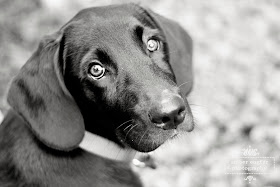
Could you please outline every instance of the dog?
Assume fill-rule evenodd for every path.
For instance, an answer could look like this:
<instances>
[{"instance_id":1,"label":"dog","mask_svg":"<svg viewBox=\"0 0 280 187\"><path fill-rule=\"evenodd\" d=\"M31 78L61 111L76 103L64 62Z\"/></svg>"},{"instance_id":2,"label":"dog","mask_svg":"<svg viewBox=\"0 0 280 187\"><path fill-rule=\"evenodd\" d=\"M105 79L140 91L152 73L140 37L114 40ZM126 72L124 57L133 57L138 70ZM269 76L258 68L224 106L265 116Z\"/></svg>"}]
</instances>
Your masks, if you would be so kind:
<instances>
[{"instance_id":1,"label":"dog","mask_svg":"<svg viewBox=\"0 0 280 187\"><path fill-rule=\"evenodd\" d=\"M89 8L81 11L57 32L44 38L40 43L38 48L12 81L8 94L8 102L11 107L0 126L0 186L9 186L28 187L32 186L87 187L142 187L141 179L132 171L130 162L138 151L146 153L153 151L166 141L179 135L193 130L194 126L193 117L186 98L192 89L193 82L192 63L192 40L188 33L177 23L136 4L123 4Z\"/></svg>"}]
</instances>

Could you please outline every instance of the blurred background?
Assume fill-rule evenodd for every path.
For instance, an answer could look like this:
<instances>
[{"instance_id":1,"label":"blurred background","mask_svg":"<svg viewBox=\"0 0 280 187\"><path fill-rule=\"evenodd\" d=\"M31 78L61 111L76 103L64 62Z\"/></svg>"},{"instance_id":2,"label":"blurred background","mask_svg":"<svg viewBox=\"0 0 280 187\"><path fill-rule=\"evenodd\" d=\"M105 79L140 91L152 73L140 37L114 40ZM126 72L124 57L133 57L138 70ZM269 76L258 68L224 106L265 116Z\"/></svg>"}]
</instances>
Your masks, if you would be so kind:
<instances>
[{"instance_id":1,"label":"blurred background","mask_svg":"<svg viewBox=\"0 0 280 187\"><path fill-rule=\"evenodd\" d=\"M153 156L157 164L157 169L141 168L135 168L147 187L271 187L280 187L280 181L280 119L280 5L280 0L213 0L209 1L197 0L156 0L152 1L144 0L142 1L131 1L150 8L155 11L180 23L190 34L194 41L194 60L195 82L194 90L189 96L189 100L196 122L196 129L186 136L168 143L154 153ZM0 122L9 107L5 97L9 83L36 48L42 36L55 32L81 9L86 7L129 2L120 0L86 0L82 1L66 0L0 0ZM250 146L257 152L259 157L264 157L269 160L270 164L266 166L266 174L230 174L228 167L233 158L244 156L244 150ZM252 176L250 182L248 177Z\"/></svg>"}]
</instances>

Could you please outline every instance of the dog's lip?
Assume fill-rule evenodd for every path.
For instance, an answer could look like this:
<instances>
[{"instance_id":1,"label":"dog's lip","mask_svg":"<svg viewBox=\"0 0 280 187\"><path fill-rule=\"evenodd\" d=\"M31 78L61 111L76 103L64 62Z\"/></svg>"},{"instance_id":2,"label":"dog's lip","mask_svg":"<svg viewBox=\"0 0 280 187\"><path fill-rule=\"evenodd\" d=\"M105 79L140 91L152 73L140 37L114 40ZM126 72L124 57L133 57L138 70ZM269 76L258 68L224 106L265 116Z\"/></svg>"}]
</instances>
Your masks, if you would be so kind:
<instances>
[{"instance_id":1,"label":"dog's lip","mask_svg":"<svg viewBox=\"0 0 280 187\"><path fill-rule=\"evenodd\" d=\"M173 133L170 138L171 138L171 139L176 137L179 133L177 129L175 129L174 128Z\"/></svg>"},{"instance_id":2,"label":"dog's lip","mask_svg":"<svg viewBox=\"0 0 280 187\"><path fill-rule=\"evenodd\" d=\"M194 124L193 123L189 125L187 125L187 127L186 131L189 132L190 132L194 130Z\"/></svg>"},{"instance_id":3,"label":"dog's lip","mask_svg":"<svg viewBox=\"0 0 280 187\"><path fill-rule=\"evenodd\" d=\"M145 123L144 124L142 120L133 119L129 124L124 125L120 128L117 129L116 134L120 142L125 146L130 147L140 152L148 152L152 151L156 149L161 145L168 141L168 140L172 140L179 136L183 133L192 131L194 129L194 125L190 122L194 121L190 117L189 120L187 120L178 125L177 128L171 129L165 129L157 127L154 123L150 122L151 123ZM151 133L152 136L148 136L151 138L145 137L149 139L147 139L143 138L145 133ZM141 139L141 144L139 144L139 139ZM148 145L149 142L149 147Z\"/></svg>"},{"instance_id":4,"label":"dog's lip","mask_svg":"<svg viewBox=\"0 0 280 187\"><path fill-rule=\"evenodd\" d=\"M193 119L190 120L192 121L187 122L187 126L186 124L185 126L186 129L184 129L188 132L189 132L193 131L195 126L194 123Z\"/></svg>"}]
</instances>

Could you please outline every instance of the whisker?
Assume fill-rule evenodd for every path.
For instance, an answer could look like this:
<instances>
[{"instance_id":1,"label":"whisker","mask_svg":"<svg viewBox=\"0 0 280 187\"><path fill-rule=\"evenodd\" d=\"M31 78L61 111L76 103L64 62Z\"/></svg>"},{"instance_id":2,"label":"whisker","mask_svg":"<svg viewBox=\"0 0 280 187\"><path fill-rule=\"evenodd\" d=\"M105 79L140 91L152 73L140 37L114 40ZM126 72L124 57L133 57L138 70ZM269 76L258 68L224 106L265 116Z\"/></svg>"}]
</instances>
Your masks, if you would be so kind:
<instances>
[{"instance_id":1,"label":"whisker","mask_svg":"<svg viewBox=\"0 0 280 187\"><path fill-rule=\"evenodd\" d=\"M129 122L134 120L131 120L133 119L126 121L120 125L115 129L117 129Z\"/></svg>"},{"instance_id":2,"label":"whisker","mask_svg":"<svg viewBox=\"0 0 280 187\"><path fill-rule=\"evenodd\" d=\"M134 128L139 124L135 124L135 125L131 127L129 131L127 133L125 137L125 141L127 137L127 136L132 129Z\"/></svg>"},{"instance_id":3,"label":"whisker","mask_svg":"<svg viewBox=\"0 0 280 187\"><path fill-rule=\"evenodd\" d=\"M126 127L123 131L124 131L133 125L132 123Z\"/></svg>"},{"instance_id":4,"label":"whisker","mask_svg":"<svg viewBox=\"0 0 280 187\"><path fill-rule=\"evenodd\" d=\"M119 149L118 153L116 155L115 159L117 159L121 151L121 149Z\"/></svg>"},{"instance_id":5,"label":"whisker","mask_svg":"<svg viewBox=\"0 0 280 187\"><path fill-rule=\"evenodd\" d=\"M152 147L154 148L156 145L155 146L155 141L153 139Z\"/></svg>"},{"instance_id":6,"label":"whisker","mask_svg":"<svg viewBox=\"0 0 280 187\"><path fill-rule=\"evenodd\" d=\"M181 84L178 86L179 88L184 85L187 84L192 83L192 81L188 81L186 82L185 82Z\"/></svg>"},{"instance_id":7,"label":"whisker","mask_svg":"<svg viewBox=\"0 0 280 187\"><path fill-rule=\"evenodd\" d=\"M204 106L191 103L187 103L191 106L204 107L206 106Z\"/></svg>"},{"instance_id":8,"label":"whisker","mask_svg":"<svg viewBox=\"0 0 280 187\"><path fill-rule=\"evenodd\" d=\"M175 50L169 50L169 55L175 53L177 51Z\"/></svg>"},{"instance_id":9,"label":"whisker","mask_svg":"<svg viewBox=\"0 0 280 187\"><path fill-rule=\"evenodd\" d=\"M135 152L133 158L132 156L133 160L137 155L137 152Z\"/></svg>"},{"instance_id":10,"label":"whisker","mask_svg":"<svg viewBox=\"0 0 280 187\"><path fill-rule=\"evenodd\" d=\"M146 130L142 136L138 144L138 146L139 146L142 140L146 133L147 133L148 129L146 129Z\"/></svg>"}]
</instances>

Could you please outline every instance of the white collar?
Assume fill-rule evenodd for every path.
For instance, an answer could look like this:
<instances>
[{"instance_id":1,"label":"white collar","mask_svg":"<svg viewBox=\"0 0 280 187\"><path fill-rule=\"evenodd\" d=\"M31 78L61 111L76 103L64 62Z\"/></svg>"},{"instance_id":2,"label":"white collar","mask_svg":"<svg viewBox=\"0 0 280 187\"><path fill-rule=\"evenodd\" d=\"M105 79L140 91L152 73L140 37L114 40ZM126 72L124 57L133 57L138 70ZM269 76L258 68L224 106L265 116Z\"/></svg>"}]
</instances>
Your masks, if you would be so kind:
<instances>
[{"instance_id":1,"label":"white collar","mask_svg":"<svg viewBox=\"0 0 280 187\"><path fill-rule=\"evenodd\" d=\"M137 153L138 152L130 148L123 148L119 146L115 143L111 141L100 136L94 134L88 131L86 131L84 137L82 141L79 145L79 147L89 152L100 156L103 157L114 160L127 162L131 162Z\"/></svg>"}]
</instances>

